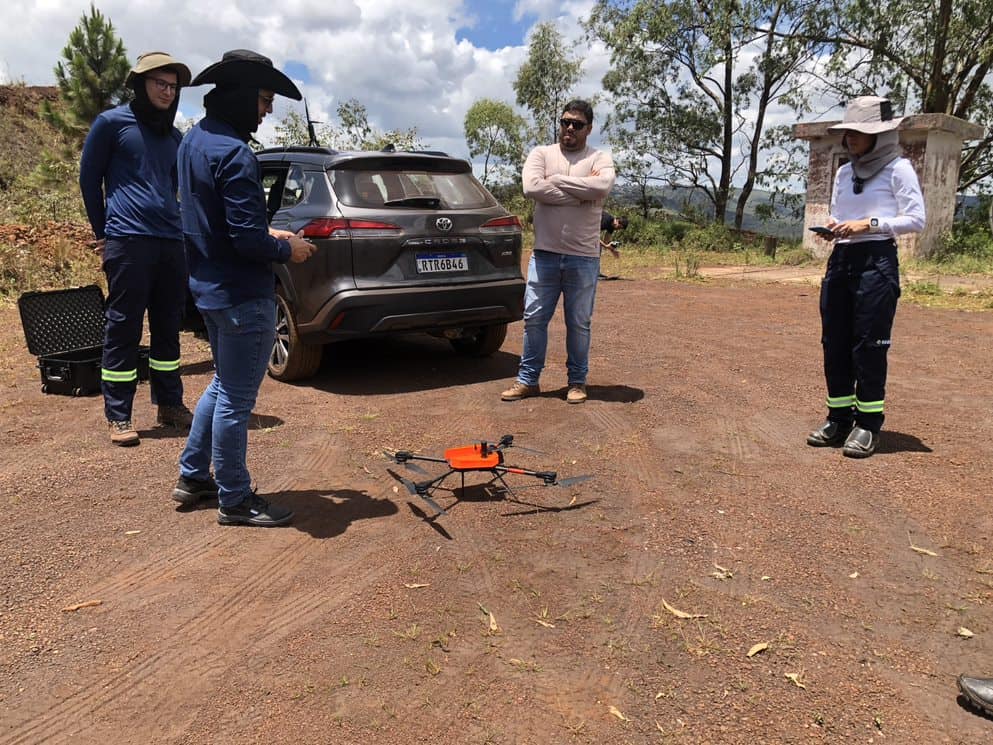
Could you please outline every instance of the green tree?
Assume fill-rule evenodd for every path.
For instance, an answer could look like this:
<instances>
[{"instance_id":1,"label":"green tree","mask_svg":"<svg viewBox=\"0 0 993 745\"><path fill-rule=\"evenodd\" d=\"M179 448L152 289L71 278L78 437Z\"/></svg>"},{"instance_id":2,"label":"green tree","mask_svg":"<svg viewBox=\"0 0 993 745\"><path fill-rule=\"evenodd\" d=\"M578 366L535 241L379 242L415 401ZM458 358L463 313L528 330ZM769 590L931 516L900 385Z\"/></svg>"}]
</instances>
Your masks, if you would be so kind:
<instances>
[{"instance_id":1,"label":"green tree","mask_svg":"<svg viewBox=\"0 0 993 745\"><path fill-rule=\"evenodd\" d=\"M714 221L723 224L732 195L732 179L740 174L744 181L735 205L735 225L740 229L746 205L757 181L763 176L759 155L766 141L766 116L771 106L786 106L799 113L806 110L806 87L798 82L812 54L812 45L797 37L799 0L716 0L710 4L690 0L637 0L621 3L598 0L585 24L590 36L603 42L611 52L611 68L603 79L604 88L614 96L615 107L606 127L615 139L655 158L655 177L700 190L712 204Z\"/></svg>"},{"instance_id":2,"label":"green tree","mask_svg":"<svg viewBox=\"0 0 993 745\"><path fill-rule=\"evenodd\" d=\"M505 102L484 98L476 101L467 112L464 122L464 130L471 158L483 157L482 183L486 186L491 175L506 177L520 172L523 164L525 143L527 135L527 122Z\"/></svg>"},{"instance_id":3,"label":"green tree","mask_svg":"<svg viewBox=\"0 0 993 745\"><path fill-rule=\"evenodd\" d=\"M322 146L340 150L381 150L389 146L399 150L414 150L422 148L415 129L382 131L370 123L365 106L355 99L349 99L337 107L338 125L315 123L315 133ZM275 126L275 144L279 146L308 145L310 140L306 119L298 112L291 110Z\"/></svg>"},{"instance_id":4,"label":"green tree","mask_svg":"<svg viewBox=\"0 0 993 745\"><path fill-rule=\"evenodd\" d=\"M539 142L557 142L558 122L562 109L571 97L570 92L580 79L582 67L581 60L570 55L560 34L550 22L537 24L532 32L529 44L528 57L519 69L513 86L517 96L516 102L530 111L535 124L536 138Z\"/></svg>"},{"instance_id":5,"label":"green tree","mask_svg":"<svg viewBox=\"0 0 993 745\"><path fill-rule=\"evenodd\" d=\"M990 82L993 69L993 0L895 0L883 3L872 0L812 0L806 9L805 36L812 42L823 44L830 55L826 77L829 91L836 93L841 100L864 94L887 95L909 113L943 113L976 122L986 128L986 137L966 149L959 186L966 189L993 175L993 89Z\"/></svg>"},{"instance_id":6,"label":"green tree","mask_svg":"<svg viewBox=\"0 0 993 745\"><path fill-rule=\"evenodd\" d=\"M64 113L48 105L42 110L46 118L75 142L81 143L91 123L99 113L128 99L128 91L124 84L130 67L123 42L117 38L112 23L91 4L89 12L82 15L78 24L72 31L54 70L64 107Z\"/></svg>"}]
</instances>

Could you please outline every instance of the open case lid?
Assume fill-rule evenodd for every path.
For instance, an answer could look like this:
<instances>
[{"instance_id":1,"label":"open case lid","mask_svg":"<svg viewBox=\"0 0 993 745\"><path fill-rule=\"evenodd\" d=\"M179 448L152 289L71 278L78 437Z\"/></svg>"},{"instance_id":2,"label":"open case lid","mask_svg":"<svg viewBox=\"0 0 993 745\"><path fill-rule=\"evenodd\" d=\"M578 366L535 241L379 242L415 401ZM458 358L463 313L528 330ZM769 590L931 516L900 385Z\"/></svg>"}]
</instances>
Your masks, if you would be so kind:
<instances>
[{"instance_id":1,"label":"open case lid","mask_svg":"<svg viewBox=\"0 0 993 745\"><path fill-rule=\"evenodd\" d=\"M104 298L99 285L90 286L62 290L29 292L20 296L18 303L22 326L29 351L37 357L87 347L102 346L104 330Z\"/></svg>"}]
</instances>

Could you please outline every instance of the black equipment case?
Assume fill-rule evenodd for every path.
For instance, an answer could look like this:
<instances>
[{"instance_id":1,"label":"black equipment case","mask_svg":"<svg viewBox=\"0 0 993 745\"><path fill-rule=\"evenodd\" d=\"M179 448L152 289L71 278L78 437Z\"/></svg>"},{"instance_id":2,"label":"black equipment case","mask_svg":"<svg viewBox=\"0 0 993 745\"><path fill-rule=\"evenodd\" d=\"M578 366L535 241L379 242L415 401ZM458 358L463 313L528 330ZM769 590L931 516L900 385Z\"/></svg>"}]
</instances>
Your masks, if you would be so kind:
<instances>
[{"instance_id":1,"label":"black equipment case","mask_svg":"<svg viewBox=\"0 0 993 745\"><path fill-rule=\"evenodd\" d=\"M18 304L22 325L29 351L38 357L43 393L79 396L97 394L101 389L101 369L104 328L104 298L101 290L96 284L84 287L42 292L29 292L20 296ZM139 349L138 380L148 380L148 347L142 345Z\"/></svg>"}]
</instances>

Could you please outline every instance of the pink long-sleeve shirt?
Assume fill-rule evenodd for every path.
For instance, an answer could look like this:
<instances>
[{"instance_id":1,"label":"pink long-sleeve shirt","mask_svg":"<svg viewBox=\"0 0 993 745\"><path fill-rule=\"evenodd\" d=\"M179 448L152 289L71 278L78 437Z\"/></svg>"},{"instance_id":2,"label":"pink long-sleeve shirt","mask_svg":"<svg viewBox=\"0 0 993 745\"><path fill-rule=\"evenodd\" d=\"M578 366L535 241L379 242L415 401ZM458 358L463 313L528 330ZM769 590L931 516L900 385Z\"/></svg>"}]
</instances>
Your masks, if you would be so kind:
<instances>
[{"instance_id":1,"label":"pink long-sleeve shirt","mask_svg":"<svg viewBox=\"0 0 993 745\"><path fill-rule=\"evenodd\" d=\"M528 156L522 170L523 189L525 196L535 201L534 219L535 249L565 254L595 257L600 253L599 237L602 208L615 180L615 169L610 155L587 146L583 151L567 152L556 144L534 148Z\"/></svg>"}]
</instances>

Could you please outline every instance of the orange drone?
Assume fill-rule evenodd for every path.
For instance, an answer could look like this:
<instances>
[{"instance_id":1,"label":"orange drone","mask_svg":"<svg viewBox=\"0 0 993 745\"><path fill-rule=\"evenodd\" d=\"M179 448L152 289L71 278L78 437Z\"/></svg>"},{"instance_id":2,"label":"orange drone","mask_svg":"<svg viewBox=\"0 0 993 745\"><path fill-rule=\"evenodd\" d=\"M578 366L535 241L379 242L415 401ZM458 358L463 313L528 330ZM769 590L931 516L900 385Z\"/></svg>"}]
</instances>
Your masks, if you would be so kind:
<instances>
[{"instance_id":1,"label":"orange drone","mask_svg":"<svg viewBox=\"0 0 993 745\"><path fill-rule=\"evenodd\" d=\"M448 465L448 470L439 476L418 482L412 481L390 471L407 488L411 495L420 497L436 511L435 517L447 513L433 497L436 490L443 489L454 493L454 489L444 489L443 482L452 474L459 474L461 478L461 494L465 493L465 475L469 472L482 472L492 474L492 478L483 487L498 481L506 493L514 496L514 491L503 477L508 474L528 476L540 479L544 486L554 486L567 487L591 479L592 475L583 475L560 480L555 471L539 471L506 465L504 461L504 451L513 446L514 436L507 434L495 443L484 440L470 445L446 449L443 458L416 454L410 451L400 450L383 453L392 461L414 471L427 475L425 470L412 461L423 461ZM517 446L521 451L538 452Z\"/></svg>"}]
</instances>

